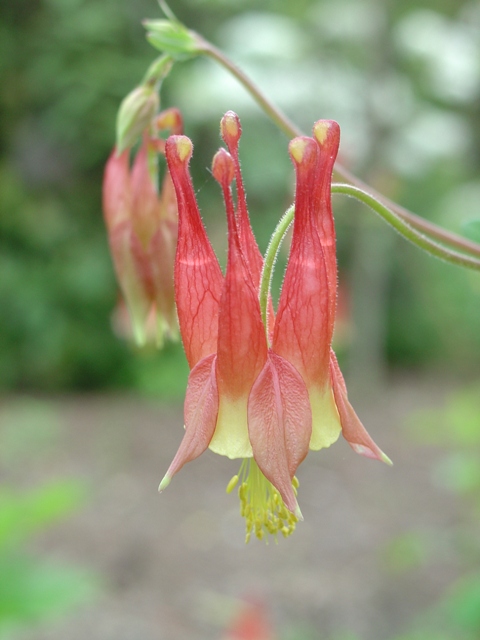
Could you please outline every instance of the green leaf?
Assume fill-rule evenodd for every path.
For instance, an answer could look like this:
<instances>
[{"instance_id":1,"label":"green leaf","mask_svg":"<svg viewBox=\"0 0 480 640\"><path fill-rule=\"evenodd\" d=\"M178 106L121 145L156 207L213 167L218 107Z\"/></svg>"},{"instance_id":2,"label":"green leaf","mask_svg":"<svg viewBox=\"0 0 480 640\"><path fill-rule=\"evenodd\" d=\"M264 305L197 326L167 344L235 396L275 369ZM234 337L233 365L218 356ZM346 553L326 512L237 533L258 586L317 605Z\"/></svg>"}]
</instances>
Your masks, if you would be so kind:
<instances>
[{"instance_id":1,"label":"green leaf","mask_svg":"<svg viewBox=\"0 0 480 640\"><path fill-rule=\"evenodd\" d=\"M18 545L29 536L70 514L83 501L85 494L84 487L77 482L69 482L63 481L50 484L26 493L17 491L4 487L0 488L0 551L12 545Z\"/></svg>"},{"instance_id":2,"label":"green leaf","mask_svg":"<svg viewBox=\"0 0 480 640\"><path fill-rule=\"evenodd\" d=\"M460 579L454 586L451 592L444 601L443 606L448 619L451 623L463 629L480 632L480 574L477 573Z\"/></svg>"},{"instance_id":3,"label":"green leaf","mask_svg":"<svg viewBox=\"0 0 480 640\"><path fill-rule=\"evenodd\" d=\"M198 36L192 32L188 30L185 26L178 22L163 19L161 20L148 20L143 23L147 31L147 39L155 48L168 54L173 58L180 60L186 59L200 52Z\"/></svg>"},{"instance_id":4,"label":"green leaf","mask_svg":"<svg viewBox=\"0 0 480 640\"><path fill-rule=\"evenodd\" d=\"M0 640L11 639L11 632L23 626L37 624L43 620L64 614L71 608L89 600L98 588L93 574L83 570L40 562L23 554L0 555L0 574L3 578L0 582Z\"/></svg>"}]
</instances>

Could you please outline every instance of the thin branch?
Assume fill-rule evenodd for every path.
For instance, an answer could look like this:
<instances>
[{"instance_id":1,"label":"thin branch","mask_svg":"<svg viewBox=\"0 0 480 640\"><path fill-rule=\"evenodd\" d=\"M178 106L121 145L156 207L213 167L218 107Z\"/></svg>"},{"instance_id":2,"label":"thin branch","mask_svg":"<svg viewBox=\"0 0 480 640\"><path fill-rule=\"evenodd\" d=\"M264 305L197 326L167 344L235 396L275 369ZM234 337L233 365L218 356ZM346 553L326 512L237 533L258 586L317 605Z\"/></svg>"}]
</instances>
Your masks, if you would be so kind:
<instances>
[{"instance_id":1,"label":"thin branch","mask_svg":"<svg viewBox=\"0 0 480 640\"><path fill-rule=\"evenodd\" d=\"M335 165L335 171L340 177L354 185L360 190L369 192L387 208L395 212L398 216L412 227L419 230L444 243L476 256L480 256L480 244L471 241L447 230L413 213L382 195L351 173L337 161ZM198 51L212 58L231 73L243 85L273 122L290 138L304 134L278 107L274 106L250 78L220 50L197 34L195 34L198 42Z\"/></svg>"},{"instance_id":2,"label":"thin branch","mask_svg":"<svg viewBox=\"0 0 480 640\"><path fill-rule=\"evenodd\" d=\"M347 184L339 184L333 183L331 189L333 193L343 194L355 198L368 206L384 220L400 233L402 236L420 248L434 256L455 265L465 267L471 269L480 271L480 260L449 249L435 242L415 229L410 225L395 212L385 206L369 193L355 186Z\"/></svg>"}]
</instances>

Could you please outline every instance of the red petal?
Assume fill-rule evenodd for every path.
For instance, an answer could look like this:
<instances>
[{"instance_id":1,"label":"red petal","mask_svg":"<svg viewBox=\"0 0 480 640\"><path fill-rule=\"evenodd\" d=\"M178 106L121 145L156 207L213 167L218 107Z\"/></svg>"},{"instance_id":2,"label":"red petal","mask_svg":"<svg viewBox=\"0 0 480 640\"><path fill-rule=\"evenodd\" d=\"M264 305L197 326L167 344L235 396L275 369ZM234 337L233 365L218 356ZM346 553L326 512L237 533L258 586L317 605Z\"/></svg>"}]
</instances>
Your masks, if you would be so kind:
<instances>
[{"instance_id":1,"label":"red petal","mask_svg":"<svg viewBox=\"0 0 480 640\"><path fill-rule=\"evenodd\" d=\"M130 219L131 213L131 192L129 166L129 151L127 150L117 156L115 148L106 164L105 168L103 184L103 208L105 220L108 227L109 231L117 224Z\"/></svg>"},{"instance_id":2,"label":"red petal","mask_svg":"<svg viewBox=\"0 0 480 640\"><path fill-rule=\"evenodd\" d=\"M312 139L307 137L294 139L290 144L291 155L296 167L297 179L295 202L295 217L292 243L278 308L272 348L296 367L309 389L312 384L323 388L329 380L329 352L333 329L328 316L329 290L323 250L317 228L315 213L311 207L311 200L317 160L317 145Z\"/></svg>"},{"instance_id":3,"label":"red petal","mask_svg":"<svg viewBox=\"0 0 480 640\"><path fill-rule=\"evenodd\" d=\"M255 460L263 474L279 491L285 504L290 511L296 512L298 508L292 485L292 480L296 470L307 454L312 430L312 417L307 389L300 375L289 362L270 351L266 363L251 390L248 405L248 425L250 439Z\"/></svg>"},{"instance_id":4,"label":"red petal","mask_svg":"<svg viewBox=\"0 0 480 640\"><path fill-rule=\"evenodd\" d=\"M145 324L152 304L150 272L148 262L142 254L142 249L132 230L130 221L126 221L116 225L109 234L109 242L118 281L131 315L136 341L143 345L146 339Z\"/></svg>"},{"instance_id":5,"label":"red petal","mask_svg":"<svg viewBox=\"0 0 480 640\"><path fill-rule=\"evenodd\" d=\"M183 133L183 119L180 111L177 108L173 107L164 110L159 113L155 120L155 124L159 130L163 130L170 129L172 134L179 134Z\"/></svg>"},{"instance_id":6,"label":"red petal","mask_svg":"<svg viewBox=\"0 0 480 640\"><path fill-rule=\"evenodd\" d=\"M330 364L332 386L336 403L340 418L342 430L342 434L352 448L355 452L370 458L392 464L389 458L380 449L375 443L366 430L348 400L347 390L343 376L339 367L335 353L331 349Z\"/></svg>"},{"instance_id":7,"label":"red petal","mask_svg":"<svg viewBox=\"0 0 480 640\"><path fill-rule=\"evenodd\" d=\"M228 255L225 279L219 311L218 330L217 367L219 391L221 396L225 395L233 400L243 398L247 401L250 390L266 359L267 347L265 332L262 322L257 290L254 284L249 266L241 248L234 211L232 195L230 189L230 182L233 177L232 159L225 150L221 149L214 157L213 175L221 182L227 212L228 228Z\"/></svg>"},{"instance_id":8,"label":"red petal","mask_svg":"<svg viewBox=\"0 0 480 640\"><path fill-rule=\"evenodd\" d=\"M239 232L240 245L250 268L255 288L259 288L264 261L252 229L249 218L245 192L238 153L239 143L242 132L240 120L237 114L229 110L223 117L221 123L221 135L226 144L234 162L235 176L237 195L237 212L236 216ZM271 296L268 302L268 320L269 330L273 335L274 321L274 311Z\"/></svg>"},{"instance_id":9,"label":"red petal","mask_svg":"<svg viewBox=\"0 0 480 640\"><path fill-rule=\"evenodd\" d=\"M340 139L340 129L337 122L329 120L319 120L314 126L313 130L319 149L314 186L312 205L314 207L317 219L317 227L324 252L329 286L329 313L332 326L335 318L337 291L337 275L336 252L335 229L331 203L331 188L332 172L338 151Z\"/></svg>"},{"instance_id":10,"label":"red petal","mask_svg":"<svg viewBox=\"0 0 480 640\"><path fill-rule=\"evenodd\" d=\"M162 315L171 334L176 332L177 321L173 275L177 232L177 226L162 219L158 230L153 237L151 241L149 251L157 313Z\"/></svg>"},{"instance_id":11,"label":"red petal","mask_svg":"<svg viewBox=\"0 0 480 640\"><path fill-rule=\"evenodd\" d=\"M159 196L160 200L160 211L162 220L167 220L178 227L178 212L175 191L171 177L167 169L163 181L161 191Z\"/></svg>"},{"instance_id":12,"label":"red petal","mask_svg":"<svg viewBox=\"0 0 480 640\"><path fill-rule=\"evenodd\" d=\"M214 432L218 413L218 394L215 371L216 367L216 356L213 354L201 360L190 372L184 406L185 433L179 448L168 470L159 487L160 491L167 487L173 475L179 471L185 463L193 460L199 456L207 449Z\"/></svg>"},{"instance_id":13,"label":"red petal","mask_svg":"<svg viewBox=\"0 0 480 640\"><path fill-rule=\"evenodd\" d=\"M175 261L175 284L176 300L180 329L187 358L191 369L204 357L216 352L218 329L218 309L223 283L223 276L201 220L188 170L188 162L191 155L192 145L189 139L184 136L171 136L166 142L166 155L176 194L179 216L179 227L177 249Z\"/></svg>"},{"instance_id":14,"label":"red petal","mask_svg":"<svg viewBox=\"0 0 480 640\"><path fill-rule=\"evenodd\" d=\"M157 230L160 218L160 206L157 191L150 174L148 163L148 138L144 136L143 142L136 156L133 164L131 176L132 194L132 221L133 227L143 247L146 249L152 237Z\"/></svg>"}]
</instances>

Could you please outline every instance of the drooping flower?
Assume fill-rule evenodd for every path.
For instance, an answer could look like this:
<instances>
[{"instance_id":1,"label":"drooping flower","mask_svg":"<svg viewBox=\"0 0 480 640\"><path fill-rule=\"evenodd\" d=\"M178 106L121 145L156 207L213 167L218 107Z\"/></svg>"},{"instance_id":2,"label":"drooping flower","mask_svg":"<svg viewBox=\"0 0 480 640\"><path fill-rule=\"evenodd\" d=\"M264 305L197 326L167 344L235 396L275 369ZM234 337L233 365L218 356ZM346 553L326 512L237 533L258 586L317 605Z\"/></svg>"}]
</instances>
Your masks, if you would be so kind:
<instances>
[{"instance_id":1,"label":"drooping flower","mask_svg":"<svg viewBox=\"0 0 480 640\"><path fill-rule=\"evenodd\" d=\"M157 154L164 152L164 140L151 136L151 132L146 129L131 169L129 161L130 149L117 154L115 148L106 164L103 186L103 209L109 237L110 248L118 281L130 315L134 336L139 345L145 344L148 337L148 319L153 316L155 320L154 332L157 344L161 346L165 335L173 338L178 334L173 284L173 269L178 223L176 200L170 175L166 173L159 194L151 172L156 169ZM180 113L175 109L169 109L157 115L152 124L156 134L164 130L179 133L183 128Z\"/></svg>"},{"instance_id":2,"label":"drooping flower","mask_svg":"<svg viewBox=\"0 0 480 640\"><path fill-rule=\"evenodd\" d=\"M268 330L263 326L259 300L259 291L263 262L250 225L238 156L240 124L237 116L230 111L223 117L221 130L230 152L220 149L214 157L212 171L222 189L228 221L228 255L226 272L223 276L201 220L188 170L193 144L184 136L172 136L166 142L166 156L176 192L179 216L179 232L175 266L175 290L180 329L190 369L184 409L185 433L181 445L160 486L161 491L185 463L197 457L207 448L231 458L244 458L240 472L229 484L229 491L240 480L239 494L247 524L247 541L253 531L261 539L266 533L290 535L301 516L296 497L297 481L294 473L310 450L331 446L342 430L346 438L358 452L380 459L386 459L367 434L347 400L345 385L331 348L336 300L336 272L335 239L330 200L331 175L339 141L338 124L326 121L317 122L315 138L301 137L291 141L289 149L296 170L295 219L290 255L276 318L269 300ZM234 178L237 190L236 210L231 188Z\"/></svg>"}]
</instances>

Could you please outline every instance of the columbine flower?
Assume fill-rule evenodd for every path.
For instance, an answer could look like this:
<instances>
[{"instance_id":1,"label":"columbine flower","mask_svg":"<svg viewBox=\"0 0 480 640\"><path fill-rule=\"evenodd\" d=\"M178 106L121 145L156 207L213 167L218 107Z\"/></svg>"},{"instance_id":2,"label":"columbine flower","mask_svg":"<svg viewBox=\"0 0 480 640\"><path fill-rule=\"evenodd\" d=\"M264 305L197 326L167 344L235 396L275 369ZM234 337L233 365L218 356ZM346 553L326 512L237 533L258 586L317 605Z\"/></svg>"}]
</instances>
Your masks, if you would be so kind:
<instances>
[{"instance_id":1,"label":"columbine flower","mask_svg":"<svg viewBox=\"0 0 480 640\"><path fill-rule=\"evenodd\" d=\"M129 149L119 154L114 150L106 165L103 187L103 208L116 275L130 314L135 340L141 345L146 342L148 334L148 319L153 315L155 319L156 344L161 345L165 334L175 338L177 331L177 324L173 285L173 268L178 222L176 201L170 176L167 171L159 195L151 171L152 160L155 169L156 154L164 152L164 141L158 138L151 138L147 129L143 136L142 142L131 169L129 165ZM177 109L169 109L159 114L154 121L155 131L168 130L178 133L182 131L182 119Z\"/></svg>"},{"instance_id":2,"label":"columbine flower","mask_svg":"<svg viewBox=\"0 0 480 640\"><path fill-rule=\"evenodd\" d=\"M185 400L185 434L179 449L160 486L161 491L185 463L196 458L208 447L217 453L233 458L244 458L240 472L228 485L230 491L240 479L239 494L247 524L247 541L253 531L261 539L266 533L290 535L301 516L296 497L298 483L294 474L310 448L319 449L333 444L342 429L347 439L358 452L381 459L386 459L367 434L348 401L342 377L331 348L336 299L336 267L334 230L330 202L330 182L340 134L336 123L321 121L315 127L316 138L297 138L290 143L290 153L296 169L295 221L290 255L276 319L269 300L268 328L263 326L258 296L263 262L250 226L238 158L238 144L241 133L239 118L230 111L222 120L221 131L230 153L221 148L214 157L212 170L223 191L228 223L228 255L226 272L223 276L201 220L188 171L193 144L184 136L172 136L166 142L166 155L177 198L179 217L179 232L175 266L175 289L180 331L191 370ZM237 206L236 211L230 186L236 178Z\"/></svg>"}]
</instances>

